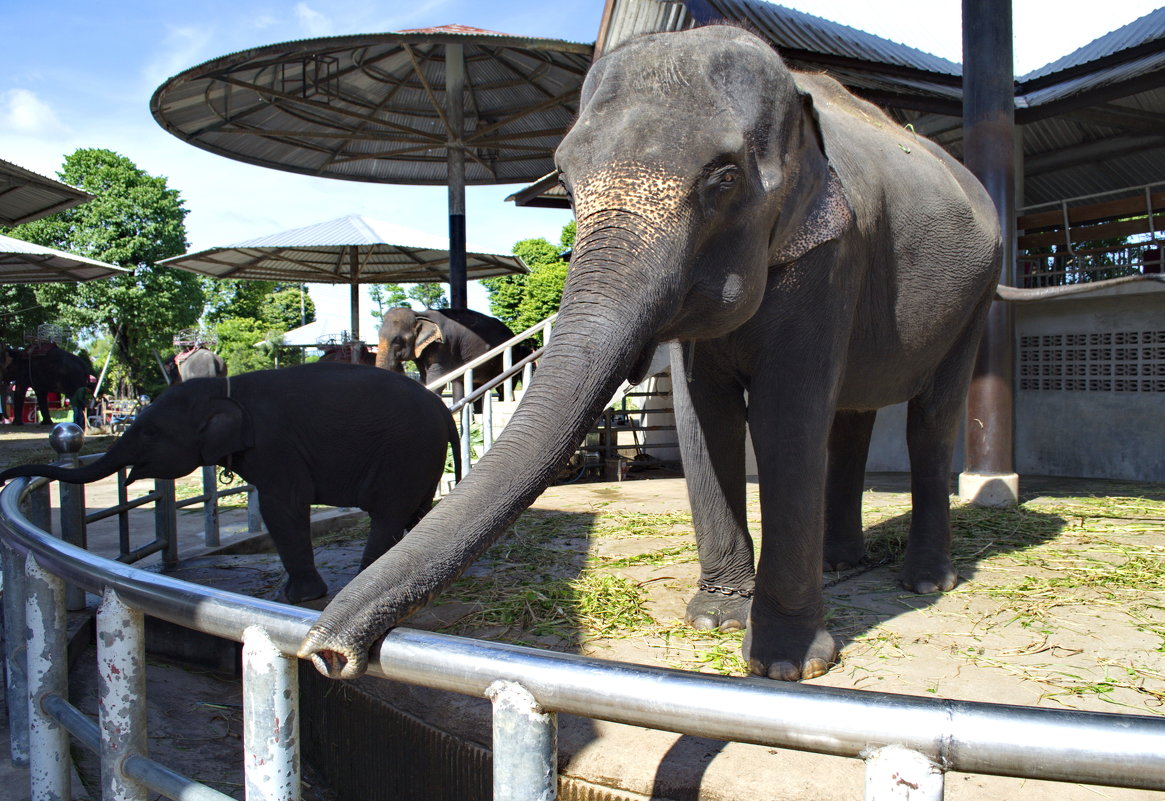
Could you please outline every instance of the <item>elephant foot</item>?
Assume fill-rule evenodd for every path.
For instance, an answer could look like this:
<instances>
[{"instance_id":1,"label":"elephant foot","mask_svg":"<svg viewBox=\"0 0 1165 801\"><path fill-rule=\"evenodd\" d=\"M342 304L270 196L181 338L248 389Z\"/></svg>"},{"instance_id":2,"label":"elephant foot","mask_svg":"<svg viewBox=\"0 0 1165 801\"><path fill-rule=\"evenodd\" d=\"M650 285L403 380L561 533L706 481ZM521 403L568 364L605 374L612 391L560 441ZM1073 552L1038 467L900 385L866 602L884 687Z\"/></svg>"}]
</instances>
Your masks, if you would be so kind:
<instances>
[{"instance_id":1,"label":"elephant foot","mask_svg":"<svg viewBox=\"0 0 1165 801\"><path fill-rule=\"evenodd\" d=\"M752 590L736 589L711 585L701 582L700 589L687 604L685 620L696 629L705 630L718 629L722 631L732 631L745 628L750 613Z\"/></svg>"},{"instance_id":2,"label":"elephant foot","mask_svg":"<svg viewBox=\"0 0 1165 801\"><path fill-rule=\"evenodd\" d=\"M328 588L321 576L317 572L314 576L295 578L289 578L281 593L281 601L292 604L301 604L321 598L327 595Z\"/></svg>"},{"instance_id":3,"label":"elephant foot","mask_svg":"<svg viewBox=\"0 0 1165 801\"><path fill-rule=\"evenodd\" d=\"M902 586L909 591L919 594L926 594L949 591L958 584L958 576L948 555L921 557L913 556L908 548L899 579Z\"/></svg>"},{"instance_id":4,"label":"elephant foot","mask_svg":"<svg viewBox=\"0 0 1165 801\"><path fill-rule=\"evenodd\" d=\"M773 621L759 622L755 619L751 620L742 646L742 655L752 674L780 681L795 681L819 677L837 662L838 649L833 636L820 624L810 624L798 619L783 618Z\"/></svg>"},{"instance_id":5,"label":"elephant foot","mask_svg":"<svg viewBox=\"0 0 1165 801\"><path fill-rule=\"evenodd\" d=\"M825 544L823 558L823 568L825 572L833 572L847 570L859 566L865 561L866 553L864 539L859 537L857 541L832 542L827 536Z\"/></svg>"}]
</instances>

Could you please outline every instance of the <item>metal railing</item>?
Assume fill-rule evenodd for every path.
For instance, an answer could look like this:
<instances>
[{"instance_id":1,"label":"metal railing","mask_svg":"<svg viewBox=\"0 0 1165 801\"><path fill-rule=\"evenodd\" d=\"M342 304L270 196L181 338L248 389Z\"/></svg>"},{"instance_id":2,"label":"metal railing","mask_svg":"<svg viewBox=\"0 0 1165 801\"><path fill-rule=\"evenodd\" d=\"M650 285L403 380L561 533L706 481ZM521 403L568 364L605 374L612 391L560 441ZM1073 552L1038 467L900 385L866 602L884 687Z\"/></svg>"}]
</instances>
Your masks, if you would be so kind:
<instances>
[{"instance_id":1,"label":"metal railing","mask_svg":"<svg viewBox=\"0 0 1165 801\"><path fill-rule=\"evenodd\" d=\"M722 677L635 665L399 628L387 635L370 659L370 675L493 700L493 789L497 801L553 800L557 785L556 716L559 712L691 735L862 759L866 764L866 801L942 799L945 772L954 771L1165 790L1165 718L1031 708ZM147 790L173 798L222 801L228 797L146 757L144 622L146 615L243 644L245 782L248 800L295 801L300 797L297 673L294 654L319 613L179 581L96 556L43 532L25 513L30 481L19 478L0 493L0 544L3 548L6 628L29 636L6 638L13 761L28 765L32 800L67 798L70 771L69 736L100 755L104 798L145 799ZM65 624L65 582L103 598L97 621L101 716L95 722L69 703Z\"/></svg>"}]
</instances>

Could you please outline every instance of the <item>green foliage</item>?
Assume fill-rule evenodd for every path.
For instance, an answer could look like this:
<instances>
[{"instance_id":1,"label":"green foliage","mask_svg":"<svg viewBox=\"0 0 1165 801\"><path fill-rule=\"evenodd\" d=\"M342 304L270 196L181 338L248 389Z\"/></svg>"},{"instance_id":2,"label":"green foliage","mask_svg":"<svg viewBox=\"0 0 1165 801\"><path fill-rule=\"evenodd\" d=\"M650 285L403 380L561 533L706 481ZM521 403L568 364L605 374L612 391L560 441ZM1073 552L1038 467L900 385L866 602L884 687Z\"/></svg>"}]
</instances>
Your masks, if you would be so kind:
<instances>
[{"instance_id":1,"label":"green foliage","mask_svg":"<svg viewBox=\"0 0 1165 801\"><path fill-rule=\"evenodd\" d=\"M436 283L422 283L411 285L407 292L407 297L420 303L427 309L440 309L449 307L449 302L445 294L443 285Z\"/></svg>"},{"instance_id":2,"label":"green foliage","mask_svg":"<svg viewBox=\"0 0 1165 801\"><path fill-rule=\"evenodd\" d=\"M504 276L483 281L489 297L491 314L505 322L517 333L522 331L554 314L559 308L568 265L563 256L573 245L577 225L572 221L563 228L559 244L555 245L543 238L521 240L513 246L512 252L523 259L530 269L530 274Z\"/></svg>"},{"instance_id":3,"label":"green foliage","mask_svg":"<svg viewBox=\"0 0 1165 801\"><path fill-rule=\"evenodd\" d=\"M270 329L285 332L315 320L315 305L309 294L296 286L277 290L265 296L260 305L258 319Z\"/></svg>"},{"instance_id":4,"label":"green foliage","mask_svg":"<svg viewBox=\"0 0 1165 801\"><path fill-rule=\"evenodd\" d=\"M272 330L261 321L247 317L222 320L215 328L218 339L217 353L223 358L231 375L275 367L278 356L280 366L299 361L298 349L280 349L276 346L259 344L281 339L281 332Z\"/></svg>"},{"instance_id":5,"label":"green foliage","mask_svg":"<svg viewBox=\"0 0 1165 801\"><path fill-rule=\"evenodd\" d=\"M369 295L376 307L371 313L378 319L382 318L385 311L390 308L410 306L407 294L399 284L373 284L369 290Z\"/></svg>"},{"instance_id":6,"label":"green foliage","mask_svg":"<svg viewBox=\"0 0 1165 801\"><path fill-rule=\"evenodd\" d=\"M150 176L125 157L104 149L79 149L66 158L58 177L95 195L94 200L43 219L14 228L14 237L108 261L133 271L129 274L77 284L42 284L34 289L38 302L45 306L48 320L78 330L91 329L112 337L117 360L124 365L135 390L155 383L154 350L169 349L174 332L197 324L204 300L201 279L194 274L156 265L160 260L183 253L186 248L184 219L187 212L177 191L167 187L165 178Z\"/></svg>"}]
</instances>

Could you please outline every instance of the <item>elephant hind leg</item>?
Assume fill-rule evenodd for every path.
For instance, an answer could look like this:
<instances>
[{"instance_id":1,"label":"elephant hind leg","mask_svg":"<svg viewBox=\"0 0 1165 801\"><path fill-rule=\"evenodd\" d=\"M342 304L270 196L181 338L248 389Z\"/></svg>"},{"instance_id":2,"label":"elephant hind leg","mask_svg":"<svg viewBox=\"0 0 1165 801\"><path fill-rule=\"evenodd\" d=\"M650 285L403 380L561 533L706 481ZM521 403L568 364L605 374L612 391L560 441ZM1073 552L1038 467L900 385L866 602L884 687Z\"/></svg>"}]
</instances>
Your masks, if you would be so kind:
<instances>
[{"instance_id":1,"label":"elephant hind leg","mask_svg":"<svg viewBox=\"0 0 1165 801\"><path fill-rule=\"evenodd\" d=\"M370 530L360 565L361 571L402 540L406 533L414 527L432 507L432 497L436 491L435 484L431 493L425 496L425 500L411 511L395 508L370 511Z\"/></svg>"},{"instance_id":2,"label":"elephant hind leg","mask_svg":"<svg viewBox=\"0 0 1165 801\"><path fill-rule=\"evenodd\" d=\"M311 539L310 506L304 503L298 503L283 493L274 494L260 490L259 495L260 510L267 529L275 544L278 555L288 575L283 594L288 602L296 604L320 598L327 594L327 585L315 566Z\"/></svg>"},{"instance_id":3,"label":"elephant hind leg","mask_svg":"<svg viewBox=\"0 0 1165 801\"><path fill-rule=\"evenodd\" d=\"M826 570L843 570L857 565L866 556L861 513L865 468L876 411L857 411L839 410L835 415L829 438L829 457L826 492L824 543L824 566Z\"/></svg>"}]
</instances>

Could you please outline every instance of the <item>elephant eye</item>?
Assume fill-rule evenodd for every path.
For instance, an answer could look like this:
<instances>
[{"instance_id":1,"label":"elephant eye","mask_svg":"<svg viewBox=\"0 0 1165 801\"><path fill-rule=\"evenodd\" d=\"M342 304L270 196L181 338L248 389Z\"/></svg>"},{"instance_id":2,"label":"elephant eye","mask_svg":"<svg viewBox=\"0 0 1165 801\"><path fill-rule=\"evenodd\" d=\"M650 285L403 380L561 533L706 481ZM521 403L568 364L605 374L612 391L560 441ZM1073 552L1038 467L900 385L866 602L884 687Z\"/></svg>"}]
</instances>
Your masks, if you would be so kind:
<instances>
[{"instance_id":1,"label":"elephant eye","mask_svg":"<svg viewBox=\"0 0 1165 801\"><path fill-rule=\"evenodd\" d=\"M739 183L740 175L740 169L734 166L729 166L718 170L713 179L718 182L720 190L728 190L732 189Z\"/></svg>"}]
</instances>

